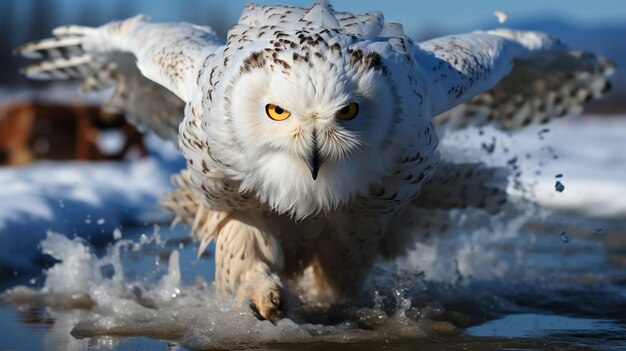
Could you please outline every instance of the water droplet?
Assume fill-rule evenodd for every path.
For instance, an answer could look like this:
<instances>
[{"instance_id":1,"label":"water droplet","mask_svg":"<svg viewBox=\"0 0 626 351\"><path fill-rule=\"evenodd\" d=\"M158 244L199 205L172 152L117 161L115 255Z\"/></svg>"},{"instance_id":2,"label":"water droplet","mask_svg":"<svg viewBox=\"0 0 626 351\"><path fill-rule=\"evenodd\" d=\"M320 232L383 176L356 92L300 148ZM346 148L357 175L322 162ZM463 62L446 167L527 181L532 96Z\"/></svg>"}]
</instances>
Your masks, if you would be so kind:
<instances>
[{"instance_id":1,"label":"water droplet","mask_svg":"<svg viewBox=\"0 0 626 351\"><path fill-rule=\"evenodd\" d=\"M569 242L569 238L566 232L564 231L562 231L560 235L561 240L563 243L567 243Z\"/></svg>"},{"instance_id":2,"label":"water droplet","mask_svg":"<svg viewBox=\"0 0 626 351\"><path fill-rule=\"evenodd\" d=\"M103 218L99 218L96 223L99 225L103 225L105 223L105 219Z\"/></svg>"},{"instance_id":3,"label":"water droplet","mask_svg":"<svg viewBox=\"0 0 626 351\"><path fill-rule=\"evenodd\" d=\"M482 148L489 154L491 154L494 152L496 144L496 138L494 137L492 137L492 142L489 144L483 142L482 144Z\"/></svg>"},{"instance_id":4,"label":"water droplet","mask_svg":"<svg viewBox=\"0 0 626 351\"><path fill-rule=\"evenodd\" d=\"M508 15L506 12L502 11L495 11L494 14L497 17L498 21L500 24L505 22L507 20L508 16Z\"/></svg>"},{"instance_id":5,"label":"water droplet","mask_svg":"<svg viewBox=\"0 0 626 351\"><path fill-rule=\"evenodd\" d=\"M119 228L115 228L117 229L114 229L113 233L113 237L116 241L117 240L121 239L122 235L121 230Z\"/></svg>"},{"instance_id":6,"label":"water droplet","mask_svg":"<svg viewBox=\"0 0 626 351\"><path fill-rule=\"evenodd\" d=\"M558 192L563 192L565 188L563 184L559 181L557 181L555 185L555 190Z\"/></svg>"}]
</instances>

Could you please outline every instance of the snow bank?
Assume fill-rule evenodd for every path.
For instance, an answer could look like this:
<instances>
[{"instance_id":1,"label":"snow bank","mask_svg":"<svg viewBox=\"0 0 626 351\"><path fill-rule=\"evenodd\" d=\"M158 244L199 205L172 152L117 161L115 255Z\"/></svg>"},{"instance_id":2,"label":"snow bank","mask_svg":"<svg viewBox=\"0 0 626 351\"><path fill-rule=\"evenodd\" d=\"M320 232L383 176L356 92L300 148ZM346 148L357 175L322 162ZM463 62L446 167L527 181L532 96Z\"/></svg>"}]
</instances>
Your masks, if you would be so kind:
<instances>
[{"instance_id":1,"label":"snow bank","mask_svg":"<svg viewBox=\"0 0 626 351\"><path fill-rule=\"evenodd\" d=\"M78 235L94 240L112 241L114 229L123 224L134 224L166 220L169 214L157 206L158 199L171 187L169 177L184 165L175 148L154 137L148 137L148 146L154 155L139 160L119 162L38 162L23 168L0 168L0 263L0 269L26 270L33 267L33 259L37 257L37 245L45 236L47 230L61 232L71 236Z\"/></svg>"},{"instance_id":2,"label":"snow bank","mask_svg":"<svg viewBox=\"0 0 626 351\"><path fill-rule=\"evenodd\" d=\"M626 144L626 118L614 116L610 118L590 117L566 120L558 120L544 126L532 126L520 132L508 134L489 128L478 129L474 128L448 133L442 143L442 149L452 157L484 162L491 165L507 166L512 169L512 173L522 172L517 179L533 200L547 208L570 211L592 217L613 218L626 216ZM564 191L557 191L556 186L557 180L564 185ZM511 195L520 195L519 189L509 188Z\"/></svg>"},{"instance_id":3,"label":"snow bank","mask_svg":"<svg viewBox=\"0 0 626 351\"><path fill-rule=\"evenodd\" d=\"M550 131L545 135L546 145L543 150L534 143L536 137L528 133L521 135L521 152L541 151L554 155L549 163L545 163L540 174L533 175L537 183L535 187L535 196L538 202L546 207L579 212L587 216L622 218L626 216L626 118L587 118L577 121L565 121L548 125ZM560 181L565 188L561 193L555 190L556 181ZM532 164L532 160L528 160L527 167L538 167ZM563 177L556 178L559 174Z\"/></svg>"}]
</instances>

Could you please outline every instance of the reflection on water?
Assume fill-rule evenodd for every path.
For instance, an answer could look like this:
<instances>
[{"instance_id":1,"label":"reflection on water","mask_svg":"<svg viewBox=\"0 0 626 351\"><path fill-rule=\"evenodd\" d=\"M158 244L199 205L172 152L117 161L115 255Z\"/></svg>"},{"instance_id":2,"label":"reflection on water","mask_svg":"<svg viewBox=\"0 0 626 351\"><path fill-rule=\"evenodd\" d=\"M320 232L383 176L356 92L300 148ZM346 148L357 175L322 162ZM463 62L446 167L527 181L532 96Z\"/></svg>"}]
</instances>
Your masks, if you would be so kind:
<instances>
[{"instance_id":1,"label":"reflection on water","mask_svg":"<svg viewBox=\"0 0 626 351\"><path fill-rule=\"evenodd\" d=\"M588 333L602 333L623 332L624 330L610 320L601 320L553 315L527 314L513 314L497 320L490 321L478 326L472 327L466 330L466 334L478 336L490 336L514 338L548 336L552 334Z\"/></svg>"},{"instance_id":2,"label":"reflection on water","mask_svg":"<svg viewBox=\"0 0 626 351\"><path fill-rule=\"evenodd\" d=\"M3 294L4 305L0 306L0 349L93 350L120 350L253 347L264 349L334 349L339 342L342 349L433 349L462 347L477 349L626 349L626 257L625 222L618 220L594 220L560 215L518 226L493 228L485 233L478 229L457 231L435 238L426 238L408 259L377 265L359 306L335 306L321 313L309 310L296 310L276 326L256 320L248 311L236 309L217 297L212 284L213 262L210 254L195 260L196 246L187 239L184 227L149 235L151 228L124 229L124 238L111 247L92 249L82 241L50 237L41 247L61 262L26 287L18 287ZM430 249L440 257L436 262L427 258ZM564 230L569 237L566 243L560 237Z\"/></svg>"}]
</instances>

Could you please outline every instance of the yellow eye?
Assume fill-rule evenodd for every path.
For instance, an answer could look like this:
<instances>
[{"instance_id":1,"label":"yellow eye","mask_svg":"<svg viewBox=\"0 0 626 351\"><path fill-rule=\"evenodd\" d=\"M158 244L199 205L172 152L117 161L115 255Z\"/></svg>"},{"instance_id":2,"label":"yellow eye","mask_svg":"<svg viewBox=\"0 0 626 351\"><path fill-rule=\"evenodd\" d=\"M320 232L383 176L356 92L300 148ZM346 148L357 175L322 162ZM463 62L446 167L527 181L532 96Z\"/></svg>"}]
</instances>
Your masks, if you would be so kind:
<instances>
[{"instance_id":1,"label":"yellow eye","mask_svg":"<svg viewBox=\"0 0 626 351\"><path fill-rule=\"evenodd\" d=\"M336 112L335 116L340 119L345 120L350 120L354 118L355 118L359 111L359 107L357 103L352 102L346 105Z\"/></svg>"},{"instance_id":2,"label":"yellow eye","mask_svg":"<svg viewBox=\"0 0 626 351\"><path fill-rule=\"evenodd\" d=\"M272 119L277 121L281 121L284 120L289 117L291 113L277 105L271 104L267 104L265 110L266 110L266 114Z\"/></svg>"}]
</instances>

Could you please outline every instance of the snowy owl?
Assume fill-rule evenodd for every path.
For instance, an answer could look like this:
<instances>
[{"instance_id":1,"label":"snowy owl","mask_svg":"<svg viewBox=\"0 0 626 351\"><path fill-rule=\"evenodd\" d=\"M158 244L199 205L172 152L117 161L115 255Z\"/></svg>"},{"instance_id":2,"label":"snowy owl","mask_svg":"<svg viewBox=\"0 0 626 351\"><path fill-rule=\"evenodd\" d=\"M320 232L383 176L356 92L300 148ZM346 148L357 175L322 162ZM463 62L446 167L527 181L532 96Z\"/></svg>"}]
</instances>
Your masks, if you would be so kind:
<instances>
[{"instance_id":1,"label":"snowy owl","mask_svg":"<svg viewBox=\"0 0 626 351\"><path fill-rule=\"evenodd\" d=\"M496 213L507 199L497 172L478 164L458 164L440 158L436 125L459 127L489 124L508 131L580 111L582 104L607 92L613 66L609 61L593 54L572 49L547 34L500 29L450 36L417 43L404 34L401 23L386 23L381 12L358 14L336 11L325 0L308 7L248 5L224 41L209 28L185 23L156 24L141 16L97 27L67 26L53 30L54 38L29 43L18 50L24 57L43 60L23 70L27 76L36 79L82 78L85 92L116 87L107 107L124 111L130 120L175 142L186 159L187 168L172 178L176 187L162 202L201 240L200 252L213 240L216 245L216 285L227 296L236 296L237 303L247 303L257 317L275 322L285 316L291 281L306 271L319 301L348 301L357 294L375 260L400 255L415 235L431 224L430 219L413 215L415 207L444 208L478 207Z\"/></svg>"}]
</instances>

